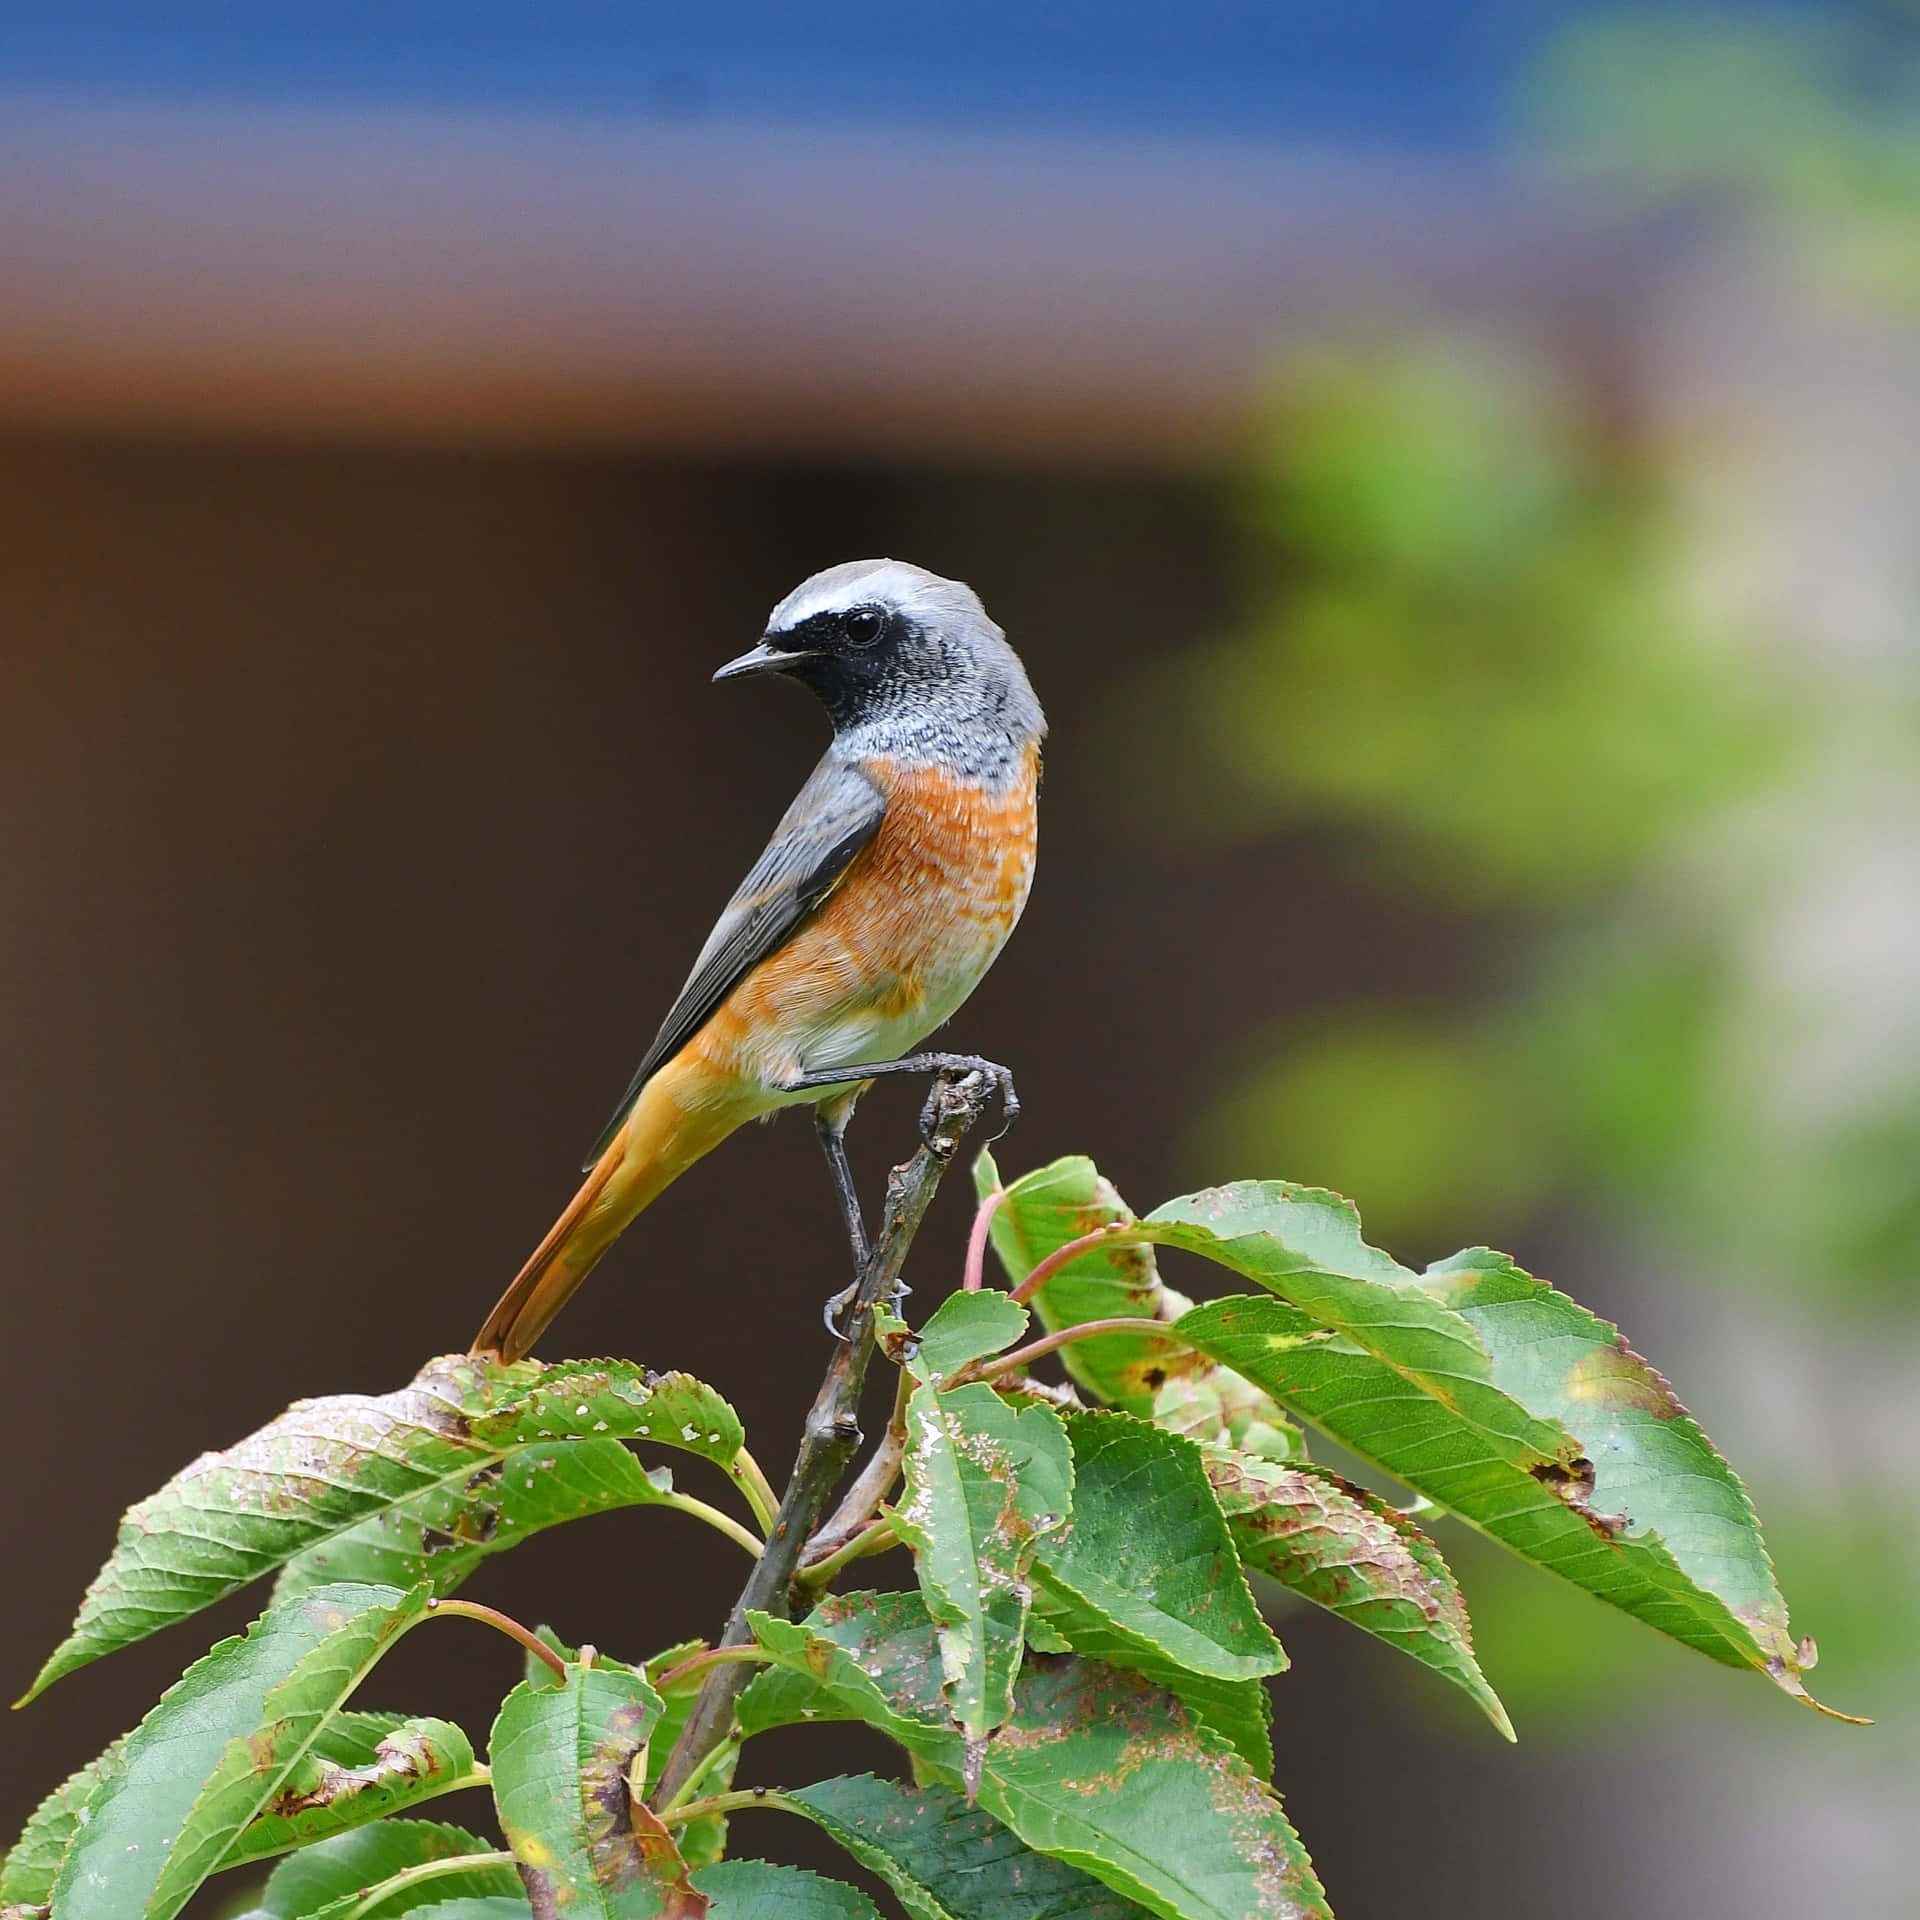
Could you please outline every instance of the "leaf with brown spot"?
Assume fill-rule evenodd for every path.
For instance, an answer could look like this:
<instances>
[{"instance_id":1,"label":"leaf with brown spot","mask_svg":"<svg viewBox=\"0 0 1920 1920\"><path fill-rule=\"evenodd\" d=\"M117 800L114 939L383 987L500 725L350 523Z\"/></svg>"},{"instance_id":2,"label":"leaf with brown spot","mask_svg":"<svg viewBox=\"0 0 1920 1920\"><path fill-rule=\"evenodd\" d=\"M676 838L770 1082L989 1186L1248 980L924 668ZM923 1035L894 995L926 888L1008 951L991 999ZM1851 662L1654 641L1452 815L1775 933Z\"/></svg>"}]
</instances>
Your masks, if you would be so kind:
<instances>
[{"instance_id":1,"label":"leaf with brown spot","mask_svg":"<svg viewBox=\"0 0 1920 1920\"><path fill-rule=\"evenodd\" d=\"M87 1807L87 1816L64 1855L51 1895L55 1909L97 1920L171 1920L311 1753L327 1723L398 1637L424 1615L427 1591L340 1585L267 1612L244 1636L223 1641L187 1671L127 1739Z\"/></svg>"},{"instance_id":2,"label":"leaf with brown spot","mask_svg":"<svg viewBox=\"0 0 1920 1920\"><path fill-rule=\"evenodd\" d=\"M1148 1911L1078 1869L1033 1850L981 1808L968 1806L962 1795L936 1785L913 1787L869 1775L828 1779L786 1795L857 1861L886 1882L913 1920L1139 1920Z\"/></svg>"},{"instance_id":3,"label":"leaf with brown spot","mask_svg":"<svg viewBox=\"0 0 1920 1920\"><path fill-rule=\"evenodd\" d=\"M535 1443L502 1461L503 1473L479 1485L445 1486L368 1518L355 1527L302 1553L283 1569L274 1591L280 1597L332 1579L374 1579L397 1583L428 1580L440 1597L455 1593L486 1559L514 1548L545 1529L596 1514L662 1503L673 1491L672 1473L665 1467L645 1468L624 1443L604 1438Z\"/></svg>"},{"instance_id":4,"label":"leaf with brown spot","mask_svg":"<svg viewBox=\"0 0 1920 1920\"><path fill-rule=\"evenodd\" d=\"M1165 1920L1327 1920L1324 1895L1275 1795L1230 1746L1172 1696L1135 1675L1075 1655L1031 1658L1016 1687L1013 1714L982 1754L978 1804L1032 1848L1076 1867ZM755 1638L790 1672L817 1682L812 1696L768 1690L786 1709L863 1720L906 1744L921 1770L950 1789L961 1786L964 1746L927 1679L938 1672L934 1628L915 1595L855 1595L821 1608L803 1624L752 1616Z\"/></svg>"},{"instance_id":5,"label":"leaf with brown spot","mask_svg":"<svg viewBox=\"0 0 1920 1920\"><path fill-rule=\"evenodd\" d=\"M1435 1544L1391 1504L1322 1468L1302 1464L1282 1466L1221 1447L1205 1452L1205 1470L1246 1568L1265 1575L1414 1657L1464 1688L1509 1741L1514 1737L1510 1721L1474 1657L1470 1624L1457 1584Z\"/></svg>"},{"instance_id":6,"label":"leaf with brown spot","mask_svg":"<svg viewBox=\"0 0 1920 1920\"><path fill-rule=\"evenodd\" d=\"M1114 1333L1075 1342L1060 1351L1060 1361L1075 1384L1102 1401L1198 1440L1228 1443L1283 1460L1301 1452L1300 1434L1272 1400L1249 1383L1173 1339L1142 1333ZM1132 1211L1088 1159L1071 1155L1024 1175L1007 1188L991 1225L993 1248L1011 1280L1019 1284L1039 1262L1071 1241L1101 1229L1138 1224ZM1093 1248L1060 1269L1031 1304L1048 1332L1109 1318L1175 1319L1192 1303L1161 1280L1150 1243L1126 1240ZM983 1198L1001 1183L992 1155L983 1153L975 1163L975 1185Z\"/></svg>"},{"instance_id":7,"label":"leaf with brown spot","mask_svg":"<svg viewBox=\"0 0 1920 1920\"><path fill-rule=\"evenodd\" d=\"M1621 1342L1618 1331L1496 1253L1472 1249L1415 1276L1363 1242L1352 1206L1324 1192L1261 1181L1170 1201L1138 1229L1161 1243L1184 1246L1270 1287L1280 1299L1238 1297L1202 1303L1176 1324L1198 1350L1241 1373L1295 1414L1522 1556L1725 1665L1757 1668L1802 1700L1801 1659L1746 1490L1660 1376ZM1320 1314L1330 1331L1302 1340L1300 1312Z\"/></svg>"},{"instance_id":8,"label":"leaf with brown spot","mask_svg":"<svg viewBox=\"0 0 1920 1920\"><path fill-rule=\"evenodd\" d=\"M222 1870L301 1848L426 1803L473 1781L475 1758L469 1739L460 1727L442 1719L347 1713L330 1721L263 1811L244 1828L221 1863Z\"/></svg>"},{"instance_id":9,"label":"leaf with brown spot","mask_svg":"<svg viewBox=\"0 0 1920 1920\"><path fill-rule=\"evenodd\" d=\"M1077 1651L1141 1673L1180 1697L1195 1715L1224 1735L1262 1776L1273 1765L1263 1677L1285 1670L1287 1658L1253 1601L1227 1522L1214 1497L1200 1451L1193 1443L1126 1414L1081 1412L1066 1417L1075 1470L1075 1509L1071 1527L1041 1543L1033 1570L1045 1621Z\"/></svg>"},{"instance_id":10,"label":"leaf with brown spot","mask_svg":"<svg viewBox=\"0 0 1920 1920\"><path fill-rule=\"evenodd\" d=\"M531 1688L523 1682L507 1696L494 1727L489 1753L497 1813L539 1920L695 1920L707 1910L670 1835L630 1790L630 1772L646 1752L664 1705L644 1676L623 1668L574 1666L562 1687Z\"/></svg>"},{"instance_id":11,"label":"leaf with brown spot","mask_svg":"<svg viewBox=\"0 0 1920 1920\"><path fill-rule=\"evenodd\" d=\"M191 1615L253 1580L373 1523L348 1554L289 1573L285 1594L344 1577L350 1562L359 1575L393 1576L403 1586L422 1576L447 1593L485 1551L497 1551L556 1519L658 1496L634 1461L617 1466L614 1442L645 1438L727 1464L743 1443L738 1417L715 1392L684 1375L655 1376L627 1361L487 1364L462 1354L431 1361L407 1388L382 1396L344 1395L302 1402L233 1448L204 1455L124 1516L114 1552L88 1589L71 1632L36 1677L27 1699L70 1671ZM530 1456L532 1478L557 1477L544 1519L497 1497L489 1476L521 1454ZM394 1515L402 1536L412 1529L413 1554L374 1565L366 1556L387 1541L378 1523ZM553 1442L580 1442L578 1456Z\"/></svg>"},{"instance_id":12,"label":"leaf with brown spot","mask_svg":"<svg viewBox=\"0 0 1920 1920\"><path fill-rule=\"evenodd\" d=\"M894 1522L899 1535L912 1549L920 1588L939 1630L946 1696L954 1720L971 1741L980 1742L1005 1719L1023 1651L1031 1593L1027 1574L1040 1541L1067 1524L1073 1496L1073 1468L1065 1429L1051 1407L1011 1405L982 1383L945 1391L928 1384L917 1388L908 1403L904 1487Z\"/></svg>"}]
</instances>

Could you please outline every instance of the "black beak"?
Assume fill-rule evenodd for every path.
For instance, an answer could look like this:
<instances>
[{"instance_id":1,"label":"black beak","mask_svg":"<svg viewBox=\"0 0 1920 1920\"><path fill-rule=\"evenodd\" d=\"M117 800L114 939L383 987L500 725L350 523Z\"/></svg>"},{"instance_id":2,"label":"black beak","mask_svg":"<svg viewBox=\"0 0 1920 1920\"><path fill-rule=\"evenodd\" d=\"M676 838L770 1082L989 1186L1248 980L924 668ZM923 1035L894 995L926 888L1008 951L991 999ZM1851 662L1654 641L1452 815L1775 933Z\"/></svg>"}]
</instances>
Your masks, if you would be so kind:
<instances>
[{"instance_id":1,"label":"black beak","mask_svg":"<svg viewBox=\"0 0 1920 1920\"><path fill-rule=\"evenodd\" d=\"M798 662L814 657L814 650L781 650L764 640L751 650L724 664L711 676L714 682L785 671Z\"/></svg>"}]
</instances>

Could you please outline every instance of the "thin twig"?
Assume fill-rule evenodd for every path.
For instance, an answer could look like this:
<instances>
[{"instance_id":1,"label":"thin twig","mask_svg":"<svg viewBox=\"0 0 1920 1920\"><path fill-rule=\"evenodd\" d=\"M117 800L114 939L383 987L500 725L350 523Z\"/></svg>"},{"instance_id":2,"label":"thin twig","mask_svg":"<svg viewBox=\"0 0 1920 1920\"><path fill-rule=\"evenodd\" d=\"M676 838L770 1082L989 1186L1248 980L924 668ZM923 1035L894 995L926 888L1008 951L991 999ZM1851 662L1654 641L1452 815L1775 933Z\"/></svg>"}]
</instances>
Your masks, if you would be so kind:
<instances>
[{"instance_id":1,"label":"thin twig","mask_svg":"<svg viewBox=\"0 0 1920 1920\"><path fill-rule=\"evenodd\" d=\"M992 1091L984 1075L964 1073L938 1082L929 1101L924 1144L911 1160L891 1172L882 1231L862 1274L845 1325L846 1339L838 1344L806 1422L798 1455L772 1531L735 1605L720 1643L723 1648L750 1644L749 1612L791 1618L793 1578L820 1515L859 1443L858 1404L873 1346L873 1308L892 1296L910 1246L941 1179L967 1130L977 1121ZM731 1729L734 1703L748 1676L743 1664L717 1665L707 1678L652 1797L655 1810L671 1803L685 1782Z\"/></svg>"},{"instance_id":2,"label":"thin twig","mask_svg":"<svg viewBox=\"0 0 1920 1920\"><path fill-rule=\"evenodd\" d=\"M891 1514L868 1522L835 1550L819 1558L809 1558L797 1577L808 1588L823 1588L853 1561L886 1550L899 1542Z\"/></svg>"},{"instance_id":3,"label":"thin twig","mask_svg":"<svg viewBox=\"0 0 1920 1920\"><path fill-rule=\"evenodd\" d=\"M821 1562L836 1556L855 1537L863 1531L898 1478L909 1437L905 1412L915 1383L902 1366L888 1428L876 1450L849 1488L831 1517L821 1525L809 1543L803 1564L809 1577Z\"/></svg>"}]
</instances>

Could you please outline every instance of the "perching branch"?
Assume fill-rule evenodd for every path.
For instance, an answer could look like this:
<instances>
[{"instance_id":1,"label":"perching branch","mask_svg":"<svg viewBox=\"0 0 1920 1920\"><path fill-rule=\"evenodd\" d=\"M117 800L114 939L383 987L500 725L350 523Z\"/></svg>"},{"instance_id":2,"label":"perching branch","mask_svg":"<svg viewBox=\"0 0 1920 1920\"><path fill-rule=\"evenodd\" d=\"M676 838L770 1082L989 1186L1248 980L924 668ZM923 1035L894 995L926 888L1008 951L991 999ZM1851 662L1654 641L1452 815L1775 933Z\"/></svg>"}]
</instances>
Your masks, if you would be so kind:
<instances>
[{"instance_id":1,"label":"perching branch","mask_svg":"<svg viewBox=\"0 0 1920 1920\"><path fill-rule=\"evenodd\" d=\"M758 1611L790 1619L794 1578L815 1526L860 1442L858 1407L873 1346L873 1308L891 1298L909 1249L941 1179L965 1134L978 1121L994 1089L986 1075L970 1071L938 1080L929 1099L921 1149L889 1175L884 1223L845 1320L846 1340L838 1346L806 1422L799 1451L771 1533L733 1609L720 1643L723 1648L751 1644L747 1614ZM656 1812L670 1803L685 1782L729 1733L735 1700L751 1673L747 1664L715 1665L663 1772L651 1802Z\"/></svg>"},{"instance_id":2,"label":"perching branch","mask_svg":"<svg viewBox=\"0 0 1920 1920\"><path fill-rule=\"evenodd\" d=\"M847 1490L835 1512L820 1527L808 1545L802 1572L810 1576L863 1532L899 1476L909 1436L906 1420L907 1403L913 1386L913 1379L903 1367L887 1431L866 1465Z\"/></svg>"}]
</instances>

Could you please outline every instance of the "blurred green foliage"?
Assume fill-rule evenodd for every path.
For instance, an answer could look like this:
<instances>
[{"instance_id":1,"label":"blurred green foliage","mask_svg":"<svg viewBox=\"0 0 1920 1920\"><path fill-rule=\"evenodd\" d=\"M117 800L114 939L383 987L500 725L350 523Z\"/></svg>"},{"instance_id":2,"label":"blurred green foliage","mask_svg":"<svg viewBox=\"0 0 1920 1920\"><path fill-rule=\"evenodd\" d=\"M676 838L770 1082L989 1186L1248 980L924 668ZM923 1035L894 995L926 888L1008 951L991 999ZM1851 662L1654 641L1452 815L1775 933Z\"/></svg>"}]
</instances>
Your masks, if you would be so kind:
<instances>
[{"instance_id":1,"label":"blurred green foliage","mask_svg":"<svg viewBox=\"0 0 1920 1920\"><path fill-rule=\"evenodd\" d=\"M1830 671L1823 637L1778 608L1770 631L1715 621L1702 610L1698 522L1678 509L1701 446L1671 444L1591 396L1577 363L1412 330L1386 345L1289 357L1246 501L1254 590L1242 630L1153 686L1157 711L1178 706L1201 743L1186 824L1214 835L1333 825L1391 885L1452 904L1480 934L1480 998L1465 1005L1354 1004L1258 1039L1190 1146L1197 1165L1306 1169L1356 1198L1377 1237L1415 1259L1471 1229L1519 1246L1549 1204L1605 1220L1607 1237L1702 1285L1750 1291L1896 1342L1920 1340L1920 1023L1911 1012L1920 953L1920 665L1911 653L1864 672ZM1623 208L1681 211L1730 250L1769 249L1810 304L1835 301L1906 328L1920 299L1920 42L1904 27L1716 20L1691 13L1608 17L1566 37L1529 102L1541 170ZM1870 1466L1845 1487L1778 1463L1766 1503L1790 1512L1796 1564L1873 1567L1910 1594L1918 1583L1911 1494L1889 1503ZM1590 1661L1564 1660L1565 1609L1487 1640L1542 1649L1537 1692L1563 1706L1604 1696L1633 1644L1592 1641ZM1849 1678L1912 1661L1913 1616L1832 1608L1828 1634ZM1482 1610L1550 1606L1523 1571L1499 1576ZM1535 1688L1511 1663L1495 1677L1524 1717ZM1787 1338L1820 1339L1818 1315Z\"/></svg>"},{"instance_id":2,"label":"blurred green foliage","mask_svg":"<svg viewBox=\"0 0 1920 1920\"><path fill-rule=\"evenodd\" d=\"M1777 964L1813 876L1875 861L1874 828L1920 789L1920 685L1808 674L1792 645L1715 627L1698 610L1673 448L1629 435L1583 400L1577 372L1499 344L1413 336L1374 351L1301 354L1287 362L1246 506L1259 587L1244 631L1154 689L1182 706L1207 748L1189 816L1214 832L1338 822L1393 883L1456 903L1487 926L1489 1004L1469 1011L1363 1006L1290 1034L1254 1064L1202 1128L1209 1166L1234 1142L1264 1165L1310 1165L1357 1198L1388 1239L1442 1240L1468 1216L1511 1232L1552 1195L1600 1198L1758 1280L1875 1300L1913 1292L1920 1269L1920 1061L1889 1060L1811 1098L1837 995L1851 995L1856 1026L1875 983ZM1540 92L1567 164L1646 196L1735 186L1773 221L1813 212L1826 239L1850 208L1920 262L1920 61L1863 63L1857 37L1662 18L1593 25L1568 38Z\"/></svg>"},{"instance_id":3,"label":"blurred green foliage","mask_svg":"<svg viewBox=\"0 0 1920 1920\"><path fill-rule=\"evenodd\" d=\"M1681 609L1669 523L1659 509L1657 476L1610 444L1545 365L1444 341L1368 357L1324 355L1294 362L1278 400L1252 506L1256 538L1270 543L1286 573L1267 611L1204 679L1202 721L1233 774L1278 818L1312 813L1382 829L1374 844L1407 881L1455 897L1568 900L1635 870L1673 828L1777 763L1788 735L1776 700L1690 627Z\"/></svg>"},{"instance_id":4,"label":"blurred green foliage","mask_svg":"<svg viewBox=\"0 0 1920 1920\"><path fill-rule=\"evenodd\" d=\"M1779 226L1823 278L1873 299L1920 307L1920 248L1914 241L1920 199L1920 14L1898 0L1851 13L1784 15L1771 21L1674 8L1603 15L1564 35L1529 93L1526 121L1535 148L1558 176L1651 205L1709 201Z\"/></svg>"}]
</instances>

